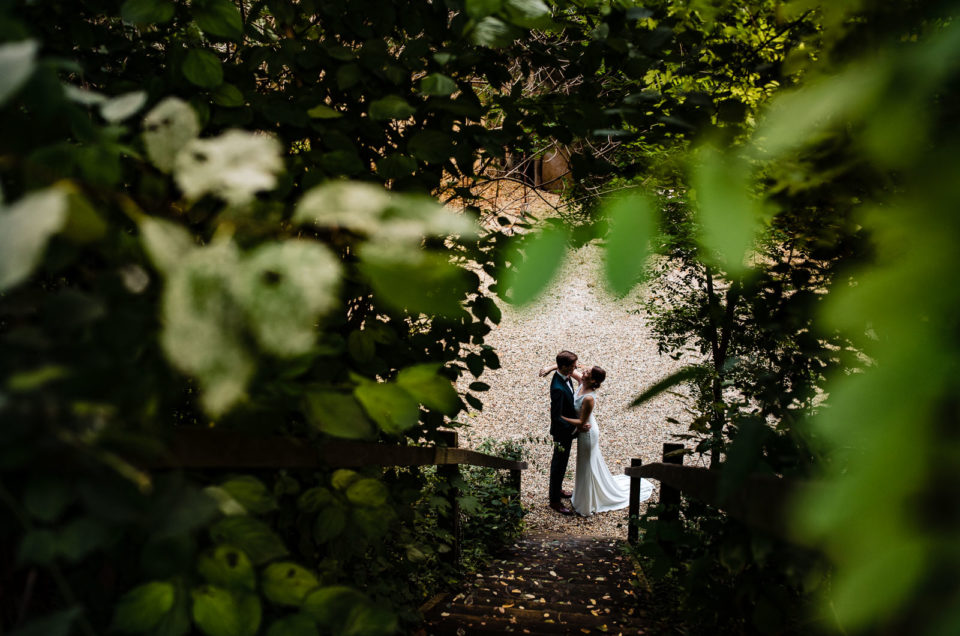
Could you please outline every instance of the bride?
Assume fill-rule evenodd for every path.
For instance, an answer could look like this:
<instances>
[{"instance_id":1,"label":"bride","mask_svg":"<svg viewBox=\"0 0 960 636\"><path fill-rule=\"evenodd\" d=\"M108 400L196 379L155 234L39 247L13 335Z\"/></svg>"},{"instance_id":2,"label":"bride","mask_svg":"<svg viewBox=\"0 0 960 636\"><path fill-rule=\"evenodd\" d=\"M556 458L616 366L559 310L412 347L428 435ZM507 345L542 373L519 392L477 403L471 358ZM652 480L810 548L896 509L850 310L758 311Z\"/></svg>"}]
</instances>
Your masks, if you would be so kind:
<instances>
[{"instance_id":1,"label":"bride","mask_svg":"<svg viewBox=\"0 0 960 636\"><path fill-rule=\"evenodd\" d=\"M606 373L600 366L593 366L581 372L575 369L571 375L581 384L575 395L574 406L580 416L576 419L563 417L564 420L574 425L581 431L577 436L577 455L575 480L571 502L575 511L584 517L595 513L616 510L627 507L629 502L630 477L626 475L612 475L605 463L599 444L599 430L594 415L596 403L596 391L605 379ZM644 478L641 482L640 501L648 499L652 494L653 484ZM586 423L590 423L587 430L583 430Z\"/></svg>"}]
</instances>

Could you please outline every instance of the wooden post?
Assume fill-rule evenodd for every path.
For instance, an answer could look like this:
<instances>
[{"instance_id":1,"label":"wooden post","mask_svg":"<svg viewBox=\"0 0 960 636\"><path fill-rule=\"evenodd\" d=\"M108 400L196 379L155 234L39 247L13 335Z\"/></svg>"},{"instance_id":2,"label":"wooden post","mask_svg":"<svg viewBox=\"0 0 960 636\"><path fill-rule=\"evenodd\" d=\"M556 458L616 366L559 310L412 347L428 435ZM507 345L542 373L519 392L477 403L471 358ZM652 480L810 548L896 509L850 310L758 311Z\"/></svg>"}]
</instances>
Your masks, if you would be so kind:
<instances>
[{"instance_id":1,"label":"wooden post","mask_svg":"<svg viewBox=\"0 0 960 636\"><path fill-rule=\"evenodd\" d=\"M660 498L660 502L663 508L661 515L661 519L665 521L671 521L679 519L680 497L680 491L661 482ZM672 456L667 456L674 452L684 448L683 444L675 443L665 443L663 446L663 455L662 459L663 463L672 464L683 464L683 455L679 453Z\"/></svg>"},{"instance_id":2,"label":"wooden post","mask_svg":"<svg viewBox=\"0 0 960 636\"><path fill-rule=\"evenodd\" d=\"M459 479L460 475L459 465L455 464L438 466L438 476L447 486L447 492L446 497L449 504L449 509L446 516L446 525L453 538L450 552L445 555L447 559L458 570L460 566L462 548L461 543L462 531L460 523L460 517L458 499L459 493L454 481ZM441 431L441 440L446 442L447 447L454 448L458 447L458 433L451 431Z\"/></svg>"},{"instance_id":3,"label":"wooden post","mask_svg":"<svg viewBox=\"0 0 960 636\"><path fill-rule=\"evenodd\" d=\"M632 545L638 541L639 535L638 518L639 514L640 494L641 490L642 478L638 477L630 477L628 527L628 540ZM643 462L641 458L631 458L631 467L641 467Z\"/></svg>"},{"instance_id":4,"label":"wooden post","mask_svg":"<svg viewBox=\"0 0 960 636\"><path fill-rule=\"evenodd\" d=\"M515 497L516 501L520 501L521 495L521 477L522 471L518 469L513 469L509 471L509 487L516 492Z\"/></svg>"}]
</instances>

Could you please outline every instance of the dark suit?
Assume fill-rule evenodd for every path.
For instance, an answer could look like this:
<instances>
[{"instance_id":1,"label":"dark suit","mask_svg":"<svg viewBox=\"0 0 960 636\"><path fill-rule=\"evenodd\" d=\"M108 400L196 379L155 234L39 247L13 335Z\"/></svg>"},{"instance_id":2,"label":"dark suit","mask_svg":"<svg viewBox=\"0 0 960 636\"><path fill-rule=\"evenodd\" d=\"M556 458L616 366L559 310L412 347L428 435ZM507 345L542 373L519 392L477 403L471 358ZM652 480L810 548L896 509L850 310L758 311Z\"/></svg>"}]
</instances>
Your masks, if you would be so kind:
<instances>
[{"instance_id":1,"label":"dark suit","mask_svg":"<svg viewBox=\"0 0 960 636\"><path fill-rule=\"evenodd\" d=\"M555 372L552 378L550 394L551 405L550 412L551 423L550 432L554 442L554 449L551 463L549 481L549 503L559 503L561 498L562 483L567 468L572 441L578 431L574 425L562 420L561 416L576 419L578 415L574 406L574 395L572 389L559 373Z\"/></svg>"}]
</instances>

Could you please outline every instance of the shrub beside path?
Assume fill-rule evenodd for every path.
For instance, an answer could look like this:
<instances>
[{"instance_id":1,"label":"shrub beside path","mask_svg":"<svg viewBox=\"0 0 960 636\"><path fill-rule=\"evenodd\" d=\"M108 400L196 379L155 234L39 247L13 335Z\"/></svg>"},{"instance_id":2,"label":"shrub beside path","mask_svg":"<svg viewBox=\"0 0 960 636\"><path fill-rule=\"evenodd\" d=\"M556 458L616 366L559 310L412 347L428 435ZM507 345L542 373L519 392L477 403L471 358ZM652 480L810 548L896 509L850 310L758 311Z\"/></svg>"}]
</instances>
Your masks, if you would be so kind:
<instances>
[{"instance_id":1,"label":"shrub beside path","mask_svg":"<svg viewBox=\"0 0 960 636\"><path fill-rule=\"evenodd\" d=\"M501 322L485 340L497 350L502 368L485 371L479 379L492 387L479 395L485 404L482 412L471 411L462 419L471 425L461 430L461 446L475 448L486 438L524 442L529 453L530 469L523 474L522 501L531 511L526 520L528 534L542 534L626 538L626 510L599 514L589 518L564 517L547 508L548 473L552 447L549 436L549 377L539 379L538 372L543 365L551 364L559 351L566 348L578 354L582 364L603 366L608 376L597 396L596 413L604 458L612 473L620 475L633 457L640 457L646 463L659 461L663 442L675 441L670 434L686 432L687 424L669 424L667 417L688 423L682 397L668 393L634 410L627 405L644 389L680 367L682 363L659 355L641 306L642 286L623 299L617 300L607 293L602 278L603 254L599 246L591 243L571 252L554 282L538 301L525 309L499 303L503 313ZM576 461L576 447L574 443L564 487L571 489ZM457 387L464 391L473 378L468 372Z\"/></svg>"}]
</instances>

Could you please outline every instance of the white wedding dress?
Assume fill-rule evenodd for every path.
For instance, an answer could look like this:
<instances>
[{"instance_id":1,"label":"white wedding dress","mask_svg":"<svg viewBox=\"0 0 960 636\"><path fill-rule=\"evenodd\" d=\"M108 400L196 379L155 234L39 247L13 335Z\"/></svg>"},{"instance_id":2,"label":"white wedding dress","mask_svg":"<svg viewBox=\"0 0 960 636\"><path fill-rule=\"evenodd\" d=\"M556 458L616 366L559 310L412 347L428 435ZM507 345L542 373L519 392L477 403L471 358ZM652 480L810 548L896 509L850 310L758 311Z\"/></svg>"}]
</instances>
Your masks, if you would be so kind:
<instances>
[{"instance_id":1,"label":"white wedding dress","mask_svg":"<svg viewBox=\"0 0 960 636\"><path fill-rule=\"evenodd\" d=\"M630 477L626 475L612 475L605 463L599 445L599 429L592 411L589 418L590 430L577 434L577 455L575 480L571 502L575 511L581 515L589 516L595 513L616 510L627 507L629 503ZM654 485L649 481L642 478L640 500L644 501L652 495ZM582 393L582 387L575 396L574 405L579 414L584 397L595 394L591 392Z\"/></svg>"}]
</instances>

